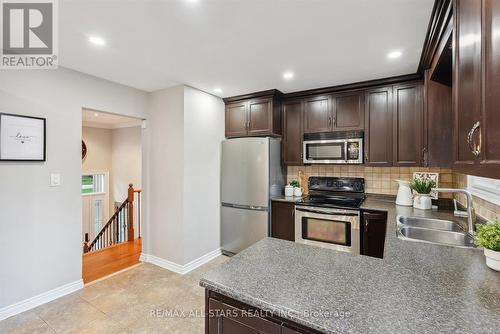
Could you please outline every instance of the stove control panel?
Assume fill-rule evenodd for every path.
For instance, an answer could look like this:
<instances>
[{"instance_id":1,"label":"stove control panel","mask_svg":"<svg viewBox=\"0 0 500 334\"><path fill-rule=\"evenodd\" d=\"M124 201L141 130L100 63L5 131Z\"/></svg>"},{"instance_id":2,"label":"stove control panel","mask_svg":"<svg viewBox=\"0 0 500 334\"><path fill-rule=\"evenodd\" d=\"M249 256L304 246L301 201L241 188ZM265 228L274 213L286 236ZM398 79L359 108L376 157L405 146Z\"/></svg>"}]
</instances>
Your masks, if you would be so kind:
<instances>
[{"instance_id":1,"label":"stove control panel","mask_svg":"<svg viewBox=\"0 0 500 334\"><path fill-rule=\"evenodd\" d=\"M309 177L309 189L314 190L326 191L347 192L353 192L364 193L365 189L365 180L362 178L354 178L332 177Z\"/></svg>"}]
</instances>

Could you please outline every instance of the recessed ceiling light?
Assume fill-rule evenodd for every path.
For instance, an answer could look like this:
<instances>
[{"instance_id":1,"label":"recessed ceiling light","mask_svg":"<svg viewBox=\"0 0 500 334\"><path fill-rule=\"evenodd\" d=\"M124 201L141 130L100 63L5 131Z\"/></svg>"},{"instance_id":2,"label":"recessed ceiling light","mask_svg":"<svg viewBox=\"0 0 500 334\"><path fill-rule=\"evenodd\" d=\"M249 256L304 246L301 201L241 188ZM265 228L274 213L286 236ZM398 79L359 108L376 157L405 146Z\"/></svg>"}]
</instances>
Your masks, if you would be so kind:
<instances>
[{"instance_id":1,"label":"recessed ceiling light","mask_svg":"<svg viewBox=\"0 0 500 334\"><path fill-rule=\"evenodd\" d=\"M402 56L402 52L398 50L394 51L392 51L387 54L387 57L390 59L394 59L398 58Z\"/></svg>"},{"instance_id":2,"label":"recessed ceiling light","mask_svg":"<svg viewBox=\"0 0 500 334\"><path fill-rule=\"evenodd\" d=\"M294 73L292 72L286 72L283 74L283 78L286 80L289 80L294 78Z\"/></svg>"},{"instance_id":3,"label":"recessed ceiling light","mask_svg":"<svg viewBox=\"0 0 500 334\"><path fill-rule=\"evenodd\" d=\"M97 117L100 115L98 113L94 113L94 116Z\"/></svg>"},{"instance_id":4,"label":"recessed ceiling light","mask_svg":"<svg viewBox=\"0 0 500 334\"><path fill-rule=\"evenodd\" d=\"M222 93L222 89L218 87L216 87L215 89L214 87L214 92L217 93Z\"/></svg>"},{"instance_id":5,"label":"recessed ceiling light","mask_svg":"<svg viewBox=\"0 0 500 334\"><path fill-rule=\"evenodd\" d=\"M103 38L96 36L89 36L89 41L93 44L99 46L103 46L107 43L106 42Z\"/></svg>"}]
</instances>

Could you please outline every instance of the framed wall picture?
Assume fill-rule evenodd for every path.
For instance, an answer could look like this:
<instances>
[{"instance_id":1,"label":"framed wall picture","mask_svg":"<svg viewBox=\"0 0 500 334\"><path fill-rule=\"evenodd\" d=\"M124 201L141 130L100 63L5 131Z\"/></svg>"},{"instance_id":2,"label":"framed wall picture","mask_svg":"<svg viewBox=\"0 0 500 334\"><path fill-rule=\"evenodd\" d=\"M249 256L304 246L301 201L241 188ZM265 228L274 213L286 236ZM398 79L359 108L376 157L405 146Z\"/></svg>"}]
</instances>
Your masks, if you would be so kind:
<instances>
[{"instance_id":1,"label":"framed wall picture","mask_svg":"<svg viewBox=\"0 0 500 334\"><path fill-rule=\"evenodd\" d=\"M0 161L46 161L46 119L35 117L10 114L4 113L0 113Z\"/></svg>"}]
</instances>

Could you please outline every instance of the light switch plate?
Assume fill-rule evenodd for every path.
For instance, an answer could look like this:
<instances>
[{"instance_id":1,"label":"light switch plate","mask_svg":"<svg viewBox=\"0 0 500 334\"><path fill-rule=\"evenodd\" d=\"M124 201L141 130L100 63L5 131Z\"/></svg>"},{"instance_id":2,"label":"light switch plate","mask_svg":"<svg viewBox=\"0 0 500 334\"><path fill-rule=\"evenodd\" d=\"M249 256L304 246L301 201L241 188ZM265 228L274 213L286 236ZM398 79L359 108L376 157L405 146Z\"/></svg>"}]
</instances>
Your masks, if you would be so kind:
<instances>
[{"instance_id":1,"label":"light switch plate","mask_svg":"<svg viewBox=\"0 0 500 334\"><path fill-rule=\"evenodd\" d=\"M54 187L56 186L60 186L61 184L61 175L58 173L52 173L50 176L50 186Z\"/></svg>"}]
</instances>

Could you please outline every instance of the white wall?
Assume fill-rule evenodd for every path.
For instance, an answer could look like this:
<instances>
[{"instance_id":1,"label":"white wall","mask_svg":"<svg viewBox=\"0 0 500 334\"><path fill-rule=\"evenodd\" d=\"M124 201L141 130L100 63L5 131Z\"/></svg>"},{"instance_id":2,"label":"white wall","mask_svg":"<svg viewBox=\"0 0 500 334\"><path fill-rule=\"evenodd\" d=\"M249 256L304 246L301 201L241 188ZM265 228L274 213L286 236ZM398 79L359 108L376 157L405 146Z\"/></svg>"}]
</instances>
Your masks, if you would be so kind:
<instances>
[{"instance_id":1,"label":"white wall","mask_svg":"<svg viewBox=\"0 0 500 334\"><path fill-rule=\"evenodd\" d=\"M183 263L183 180L184 176L183 165L183 108L184 104L183 85L151 93L150 100L147 116L147 126L144 132L145 147L143 168L145 169L145 204L143 208L145 215L143 227L144 239L143 252L177 263Z\"/></svg>"},{"instance_id":2,"label":"white wall","mask_svg":"<svg viewBox=\"0 0 500 334\"><path fill-rule=\"evenodd\" d=\"M142 189L142 131L141 127L129 127L127 128L113 129L111 132L111 177L112 181L110 189L112 202L123 202L127 196L129 184L132 183L135 189ZM136 193L134 205L135 209L134 229L135 237L139 236L138 219L139 212L138 207L139 204L137 200L138 196Z\"/></svg>"},{"instance_id":3,"label":"white wall","mask_svg":"<svg viewBox=\"0 0 500 334\"><path fill-rule=\"evenodd\" d=\"M185 87L184 92L184 198L185 254L185 264L203 255L220 247L220 179L221 141L225 138L224 111L224 104L221 99L190 87Z\"/></svg>"},{"instance_id":4,"label":"white wall","mask_svg":"<svg viewBox=\"0 0 500 334\"><path fill-rule=\"evenodd\" d=\"M136 117L145 118L149 94L67 69L61 68L57 70L0 70L0 110L4 112L38 116L47 118L47 161L43 163L0 162L0 234L2 238L0 245L0 308L15 303L69 283L81 280L82 228L80 183L81 173L81 107L118 113ZM62 183L60 187L49 187L49 177L52 172L61 173Z\"/></svg>"},{"instance_id":5,"label":"white wall","mask_svg":"<svg viewBox=\"0 0 500 334\"><path fill-rule=\"evenodd\" d=\"M221 142L224 137L224 105L221 99L189 87L178 86L172 88L152 93L147 116L147 130L148 149L145 154L147 161L147 178L146 185L148 201L147 218L148 223L145 239L147 245L144 252L179 265L184 265L220 247L220 152Z\"/></svg>"},{"instance_id":6,"label":"white wall","mask_svg":"<svg viewBox=\"0 0 500 334\"><path fill-rule=\"evenodd\" d=\"M112 164L112 131L109 129L86 127L82 127L82 138L85 142L87 146L87 154L85 158L82 162L82 172L86 173L100 171L104 171L111 172Z\"/></svg>"},{"instance_id":7,"label":"white wall","mask_svg":"<svg viewBox=\"0 0 500 334\"><path fill-rule=\"evenodd\" d=\"M142 173L142 152L141 131L141 127L127 127L129 128L113 129L111 132L111 173L113 181L111 193L115 202L122 202L127 196L129 184L132 183L135 188L139 189L143 186L141 181Z\"/></svg>"}]
</instances>

